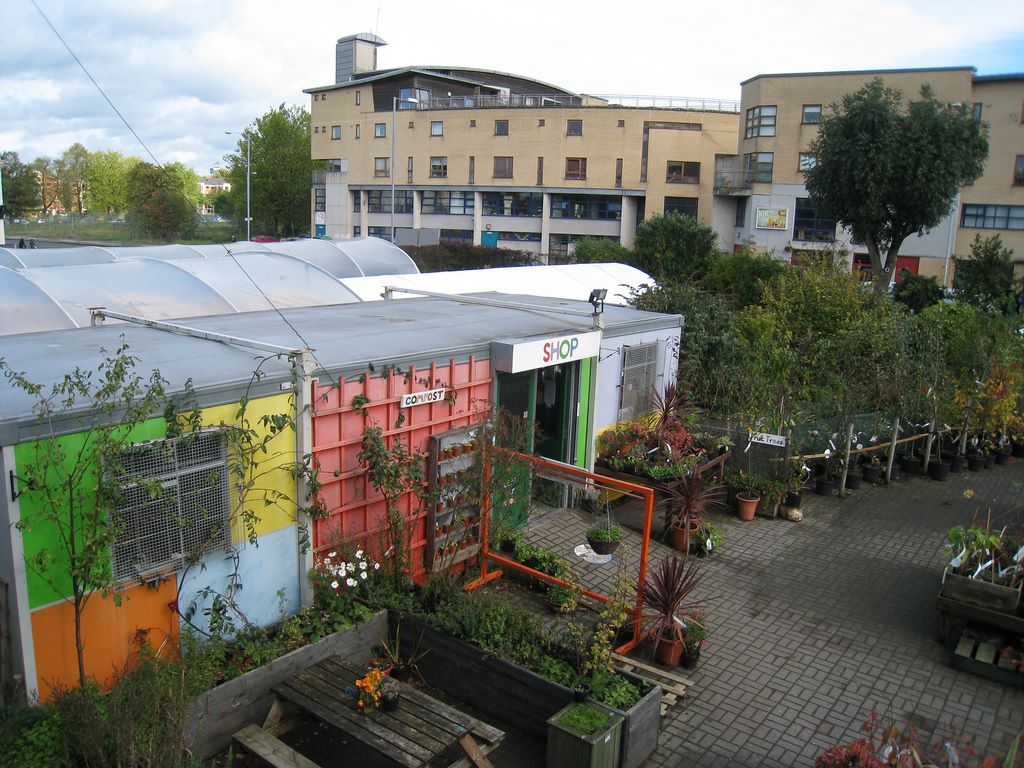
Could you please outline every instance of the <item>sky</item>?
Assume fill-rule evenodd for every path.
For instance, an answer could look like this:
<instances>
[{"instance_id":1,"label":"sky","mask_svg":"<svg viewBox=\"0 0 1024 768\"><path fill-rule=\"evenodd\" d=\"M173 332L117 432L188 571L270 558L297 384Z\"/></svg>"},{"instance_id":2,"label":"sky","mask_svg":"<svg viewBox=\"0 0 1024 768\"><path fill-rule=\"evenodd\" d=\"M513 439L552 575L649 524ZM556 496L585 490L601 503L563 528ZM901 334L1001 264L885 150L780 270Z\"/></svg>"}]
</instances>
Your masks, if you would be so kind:
<instances>
[{"instance_id":1,"label":"sky","mask_svg":"<svg viewBox=\"0 0 1024 768\"><path fill-rule=\"evenodd\" d=\"M355 3L349 0L4 0L0 23L0 151L16 151L23 160L58 155L77 140L90 151L113 150L153 161L139 139L159 162L179 161L205 174L237 145L226 131L239 131L279 104L310 106L304 88L333 84L336 39L360 32L374 32L389 44L378 50L378 66L455 65L521 74L580 93L704 97L739 100L739 82L760 73L971 65L982 75L1024 71L1024 8L1019 0L985 0L974 5L946 0L816 0L682 2L678 0L591 3L520 0L514 3L388 0ZM48 25L40 9L140 138L135 138Z\"/></svg>"}]
</instances>

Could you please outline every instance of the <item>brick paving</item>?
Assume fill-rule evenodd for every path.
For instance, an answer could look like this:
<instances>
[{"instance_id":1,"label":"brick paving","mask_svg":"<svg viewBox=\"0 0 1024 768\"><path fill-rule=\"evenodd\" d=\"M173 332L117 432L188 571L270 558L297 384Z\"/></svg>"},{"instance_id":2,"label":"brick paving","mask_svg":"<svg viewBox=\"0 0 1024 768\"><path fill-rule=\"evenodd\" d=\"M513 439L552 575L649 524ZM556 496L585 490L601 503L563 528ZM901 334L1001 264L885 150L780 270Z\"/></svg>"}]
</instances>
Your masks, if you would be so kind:
<instances>
[{"instance_id":1,"label":"brick paving","mask_svg":"<svg viewBox=\"0 0 1024 768\"><path fill-rule=\"evenodd\" d=\"M912 718L923 736L940 736L951 728L973 736L974 746L983 753L1004 751L1024 725L1024 691L947 667L944 649L935 638L936 618L934 607L943 565L942 548L948 526L970 523L975 514L1019 517L1024 503L1024 462L1012 462L983 472L954 475L944 484L921 478L896 480L890 487L866 487L843 499L804 495L805 519L799 523L762 518L743 523L729 513L711 515L725 534L722 550L703 561L704 579L697 593L705 603L712 633L697 670L683 670L694 682L684 706L672 709L662 723L660 746L648 766L812 766L815 757L837 741L853 739L872 708L900 723ZM526 537L573 559L586 586L605 589L624 562L632 575L639 560L639 537L631 532L611 565L588 565L572 558L572 548L582 542L591 518L573 509L531 520ZM528 759L507 751L495 765L537 765L536 749ZM652 541L651 563L669 550Z\"/></svg>"}]
</instances>

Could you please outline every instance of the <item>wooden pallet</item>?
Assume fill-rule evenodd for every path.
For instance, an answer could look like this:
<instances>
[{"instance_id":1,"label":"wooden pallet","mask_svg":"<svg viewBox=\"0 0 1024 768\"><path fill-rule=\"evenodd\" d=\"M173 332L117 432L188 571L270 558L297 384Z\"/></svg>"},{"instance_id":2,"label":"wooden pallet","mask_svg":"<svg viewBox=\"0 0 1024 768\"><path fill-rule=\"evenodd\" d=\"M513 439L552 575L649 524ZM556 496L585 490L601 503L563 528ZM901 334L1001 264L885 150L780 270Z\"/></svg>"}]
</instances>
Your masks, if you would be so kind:
<instances>
[{"instance_id":1,"label":"wooden pallet","mask_svg":"<svg viewBox=\"0 0 1024 768\"><path fill-rule=\"evenodd\" d=\"M617 654L613 654L617 670L630 673L662 688L663 692L661 703L661 717L665 716L670 708L679 702L687 693L687 688L693 685L693 681L674 672L660 668Z\"/></svg>"}]
</instances>

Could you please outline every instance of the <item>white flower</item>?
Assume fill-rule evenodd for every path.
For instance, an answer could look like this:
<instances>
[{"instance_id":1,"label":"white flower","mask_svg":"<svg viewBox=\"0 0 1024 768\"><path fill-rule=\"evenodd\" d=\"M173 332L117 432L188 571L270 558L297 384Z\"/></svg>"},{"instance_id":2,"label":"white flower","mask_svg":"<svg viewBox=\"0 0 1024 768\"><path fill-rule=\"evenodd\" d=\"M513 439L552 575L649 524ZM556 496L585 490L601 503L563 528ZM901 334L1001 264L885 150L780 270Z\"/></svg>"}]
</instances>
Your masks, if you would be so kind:
<instances>
[{"instance_id":1,"label":"white flower","mask_svg":"<svg viewBox=\"0 0 1024 768\"><path fill-rule=\"evenodd\" d=\"M364 561L359 563L359 568L363 571L365 571L367 567L367 563Z\"/></svg>"},{"instance_id":2,"label":"white flower","mask_svg":"<svg viewBox=\"0 0 1024 768\"><path fill-rule=\"evenodd\" d=\"M379 570L380 566L380 564L378 563L374 563L374 570Z\"/></svg>"},{"instance_id":3,"label":"white flower","mask_svg":"<svg viewBox=\"0 0 1024 768\"><path fill-rule=\"evenodd\" d=\"M328 557L330 558L337 557L337 552L335 551L333 551L329 553Z\"/></svg>"},{"instance_id":4,"label":"white flower","mask_svg":"<svg viewBox=\"0 0 1024 768\"><path fill-rule=\"evenodd\" d=\"M348 578L347 580L346 578L346 586L350 587L354 587L358 585L356 580L352 578Z\"/></svg>"},{"instance_id":5,"label":"white flower","mask_svg":"<svg viewBox=\"0 0 1024 768\"><path fill-rule=\"evenodd\" d=\"M336 580L331 582L331 588L337 590L339 587L339 582Z\"/></svg>"},{"instance_id":6,"label":"white flower","mask_svg":"<svg viewBox=\"0 0 1024 768\"><path fill-rule=\"evenodd\" d=\"M364 580L367 578L367 573L364 571L360 573L360 578Z\"/></svg>"},{"instance_id":7,"label":"white flower","mask_svg":"<svg viewBox=\"0 0 1024 768\"><path fill-rule=\"evenodd\" d=\"M360 559L362 558L364 554L362 550L357 550L355 554L356 559Z\"/></svg>"}]
</instances>

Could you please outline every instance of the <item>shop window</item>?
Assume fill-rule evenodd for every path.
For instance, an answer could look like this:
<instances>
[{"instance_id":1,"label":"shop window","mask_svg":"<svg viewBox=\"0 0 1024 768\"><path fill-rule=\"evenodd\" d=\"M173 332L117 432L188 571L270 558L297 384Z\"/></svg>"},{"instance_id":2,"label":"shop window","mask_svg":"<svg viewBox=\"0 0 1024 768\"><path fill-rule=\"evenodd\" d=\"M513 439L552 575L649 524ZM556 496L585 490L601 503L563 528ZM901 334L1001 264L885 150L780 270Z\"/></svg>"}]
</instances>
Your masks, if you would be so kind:
<instances>
[{"instance_id":1,"label":"shop window","mask_svg":"<svg viewBox=\"0 0 1024 768\"><path fill-rule=\"evenodd\" d=\"M775 136L776 128L777 106L759 106L746 110L746 123L745 138L766 137Z\"/></svg>"},{"instance_id":2,"label":"shop window","mask_svg":"<svg viewBox=\"0 0 1024 768\"><path fill-rule=\"evenodd\" d=\"M484 216L540 217L542 213L543 193L513 192L485 192L481 195Z\"/></svg>"},{"instance_id":3,"label":"shop window","mask_svg":"<svg viewBox=\"0 0 1024 768\"><path fill-rule=\"evenodd\" d=\"M666 181L670 183L700 184L700 163L689 161L668 161Z\"/></svg>"},{"instance_id":4,"label":"shop window","mask_svg":"<svg viewBox=\"0 0 1024 768\"><path fill-rule=\"evenodd\" d=\"M121 485L121 497L116 511L117 533L111 552L111 567L114 578L119 581L143 580L161 573L180 570L194 554L224 550L231 542L231 526L230 479L228 474L226 435L221 431L210 431L194 435L129 446L117 459L118 470L113 480Z\"/></svg>"},{"instance_id":5,"label":"shop window","mask_svg":"<svg viewBox=\"0 0 1024 768\"><path fill-rule=\"evenodd\" d=\"M565 178L568 180L586 180L587 176L587 158L566 158Z\"/></svg>"},{"instance_id":6,"label":"shop window","mask_svg":"<svg viewBox=\"0 0 1024 768\"><path fill-rule=\"evenodd\" d=\"M622 365L618 422L637 419L650 410L650 400L656 390L660 343L654 342L647 344L627 346L622 347Z\"/></svg>"},{"instance_id":7,"label":"shop window","mask_svg":"<svg viewBox=\"0 0 1024 768\"><path fill-rule=\"evenodd\" d=\"M475 207L475 193L470 190L426 190L422 192L421 213L425 215L435 214L458 215L473 215Z\"/></svg>"},{"instance_id":8,"label":"shop window","mask_svg":"<svg viewBox=\"0 0 1024 768\"><path fill-rule=\"evenodd\" d=\"M819 217L811 205L808 198L797 198L795 204L793 239L797 240L817 242L833 242L835 237L836 224L835 220Z\"/></svg>"}]
</instances>

